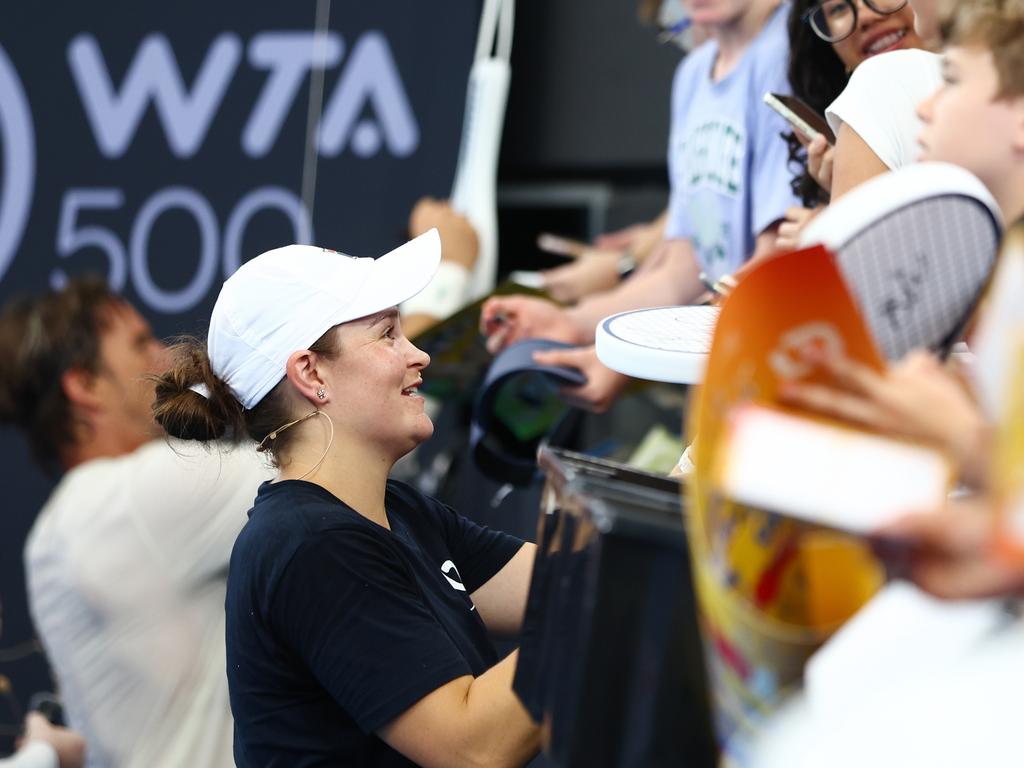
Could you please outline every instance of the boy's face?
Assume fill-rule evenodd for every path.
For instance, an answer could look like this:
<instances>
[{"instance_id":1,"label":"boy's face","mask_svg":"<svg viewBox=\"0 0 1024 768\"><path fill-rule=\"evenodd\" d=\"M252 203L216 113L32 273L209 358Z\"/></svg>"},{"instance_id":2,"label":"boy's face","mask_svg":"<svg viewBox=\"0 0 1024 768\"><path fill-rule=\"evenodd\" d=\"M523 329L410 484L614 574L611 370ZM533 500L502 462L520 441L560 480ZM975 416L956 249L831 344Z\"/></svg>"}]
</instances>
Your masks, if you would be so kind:
<instances>
[{"instance_id":1,"label":"boy's face","mask_svg":"<svg viewBox=\"0 0 1024 768\"><path fill-rule=\"evenodd\" d=\"M925 124L918 140L924 150L920 159L953 163L971 171L993 190L1001 187L999 183L1013 163L1015 155L1020 155L1024 138L1024 97L995 100L999 87L998 76L990 51L980 48L954 47L948 48L943 58L943 84L936 93L918 105L917 112Z\"/></svg>"}]
</instances>

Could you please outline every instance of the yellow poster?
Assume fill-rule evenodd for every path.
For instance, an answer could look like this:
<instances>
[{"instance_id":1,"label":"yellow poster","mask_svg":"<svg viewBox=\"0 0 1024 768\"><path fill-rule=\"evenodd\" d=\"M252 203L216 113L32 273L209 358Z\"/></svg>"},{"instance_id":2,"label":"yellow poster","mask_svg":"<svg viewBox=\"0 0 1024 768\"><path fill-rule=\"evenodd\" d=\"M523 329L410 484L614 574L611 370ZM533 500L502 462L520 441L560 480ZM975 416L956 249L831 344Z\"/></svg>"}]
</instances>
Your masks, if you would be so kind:
<instances>
[{"instance_id":1,"label":"yellow poster","mask_svg":"<svg viewBox=\"0 0 1024 768\"><path fill-rule=\"evenodd\" d=\"M729 411L743 402L777 404L780 385L786 381L817 380L822 374L805 359L808 346L840 354L880 370L884 364L829 251L819 247L770 257L750 269L722 306L701 388L690 415L690 434L696 436L695 472L689 487L690 538L722 737L754 724L793 686L798 685L806 658L835 628L865 602L881 583L880 568L861 541L731 503L715 495L711 473L723 443Z\"/></svg>"}]
</instances>

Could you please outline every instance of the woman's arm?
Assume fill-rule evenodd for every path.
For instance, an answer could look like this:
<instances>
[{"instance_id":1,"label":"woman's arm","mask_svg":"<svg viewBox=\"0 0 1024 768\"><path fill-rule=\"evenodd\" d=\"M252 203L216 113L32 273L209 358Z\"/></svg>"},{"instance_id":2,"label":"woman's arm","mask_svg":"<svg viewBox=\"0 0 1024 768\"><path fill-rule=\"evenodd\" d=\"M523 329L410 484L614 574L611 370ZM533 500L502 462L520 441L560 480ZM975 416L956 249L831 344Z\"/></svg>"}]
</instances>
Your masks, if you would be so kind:
<instances>
[{"instance_id":1,"label":"woman's arm","mask_svg":"<svg viewBox=\"0 0 1024 768\"><path fill-rule=\"evenodd\" d=\"M385 742L414 762L427 768L473 768L487 766L523 766L540 748L540 729L531 719L511 689L518 657L517 650L479 677L464 676L451 681L425 696L380 730L378 734ZM521 557L528 544L513 559Z\"/></svg>"},{"instance_id":2,"label":"woman's arm","mask_svg":"<svg viewBox=\"0 0 1024 768\"><path fill-rule=\"evenodd\" d=\"M854 129L844 122L839 129L834 152L832 176L831 201L834 202L856 186L876 176L886 173L889 169Z\"/></svg>"},{"instance_id":3,"label":"woman's arm","mask_svg":"<svg viewBox=\"0 0 1024 768\"><path fill-rule=\"evenodd\" d=\"M526 542L518 551L495 575L471 594L471 598L486 626L491 633L513 635L519 632L525 610L536 551L536 544Z\"/></svg>"}]
</instances>

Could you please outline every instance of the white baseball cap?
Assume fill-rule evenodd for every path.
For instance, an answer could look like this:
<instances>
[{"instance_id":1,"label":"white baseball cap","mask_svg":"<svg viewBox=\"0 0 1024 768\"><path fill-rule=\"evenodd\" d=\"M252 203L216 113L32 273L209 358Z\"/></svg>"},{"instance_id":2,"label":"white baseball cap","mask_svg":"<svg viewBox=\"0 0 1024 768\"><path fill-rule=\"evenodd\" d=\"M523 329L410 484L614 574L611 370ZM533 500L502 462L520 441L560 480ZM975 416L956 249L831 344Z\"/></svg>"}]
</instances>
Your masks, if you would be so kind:
<instances>
[{"instance_id":1,"label":"white baseball cap","mask_svg":"<svg viewBox=\"0 0 1024 768\"><path fill-rule=\"evenodd\" d=\"M432 229L379 258L358 258L320 247L293 244L263 253L246 263L225 281L212 312L208 337L208 353L213 373L227 384L246 410L253 408L285 376L287 360L294 351L307 348L335 325L364 317L400 304L420 292L431 280L440 263L441 245L437 229Z\"/></svg>"}]
</instances>

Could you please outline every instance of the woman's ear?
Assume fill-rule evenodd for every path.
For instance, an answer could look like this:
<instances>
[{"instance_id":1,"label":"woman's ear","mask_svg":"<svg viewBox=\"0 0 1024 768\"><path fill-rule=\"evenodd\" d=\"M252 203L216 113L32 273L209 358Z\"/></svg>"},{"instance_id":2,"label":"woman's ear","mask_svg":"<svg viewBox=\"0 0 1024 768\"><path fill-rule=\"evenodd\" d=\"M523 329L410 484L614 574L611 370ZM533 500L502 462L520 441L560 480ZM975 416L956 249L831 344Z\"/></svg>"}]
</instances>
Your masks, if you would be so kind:
<instances>
[{"instance_id":1,"label":"woman's ear","mask_svg":"<svg viewBox=\"0 0 1024 768\"><path fill-rule=\"evenodd\" d=\"M318 369L320 358L317 354L309 350L302 350L291 353L286 365L286 376L302 397L315 406L319 407L327 402L329 394L326 390L325 384Z\"/></svg>"}]
</instances>

